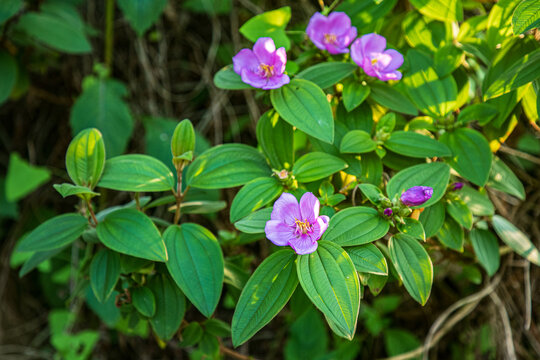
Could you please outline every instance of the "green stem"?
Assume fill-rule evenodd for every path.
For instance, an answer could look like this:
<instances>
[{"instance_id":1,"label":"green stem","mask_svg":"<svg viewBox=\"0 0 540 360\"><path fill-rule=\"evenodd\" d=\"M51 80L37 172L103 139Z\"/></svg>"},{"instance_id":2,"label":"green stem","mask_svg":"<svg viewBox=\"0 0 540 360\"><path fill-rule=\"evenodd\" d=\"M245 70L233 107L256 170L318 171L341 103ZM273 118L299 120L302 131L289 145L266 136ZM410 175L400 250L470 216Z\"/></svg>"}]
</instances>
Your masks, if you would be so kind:
<instances>
[{"instance_id":1,"label":"green stem","mask_svg":"<svg viewBox=\"0 0 540 360\"><path fill-rule=\"evenodd\" d=\"M106 12L105 16L106 20L105 29L105 47L104 51L105 63L110 72L112 71L112 67L114 44L114 16L115 4L114 0L106 0Z\"/></svg>"}]
</instances>

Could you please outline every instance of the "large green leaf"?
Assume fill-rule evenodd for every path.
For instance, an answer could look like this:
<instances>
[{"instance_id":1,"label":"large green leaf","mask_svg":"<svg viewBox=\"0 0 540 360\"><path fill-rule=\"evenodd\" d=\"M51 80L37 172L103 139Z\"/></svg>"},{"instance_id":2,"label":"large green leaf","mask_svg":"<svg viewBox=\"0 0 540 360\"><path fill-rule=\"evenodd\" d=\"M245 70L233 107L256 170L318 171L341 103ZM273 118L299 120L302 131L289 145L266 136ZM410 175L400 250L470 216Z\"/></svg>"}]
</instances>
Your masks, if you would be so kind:
<instances>
[{"instance_id":1,"label":"large green leaf","mask_svg":"<svg viewBox=\"0 0 540 360\"><path fill-rule=\"evenodd\" d=\"M76 240L84 231L88 226L88 220L79 214L70 213L57 216L44 222L36 228L18 244L17 251L26 252L35 252L48 251L62 248Z\"/></svg>"},{"instance_id":2,"label":"large green leaf","mask_svg":"<svg viewBox=\"0 0 540 360\"><path fill-rule=\"evenodd\" d=\"M397 234L389 239L388 247L390 258L410 295L418 302L422 305L425 305L430 295L433 279L433 264L427 252L417 240L405 234Z\"/></svg>"},{"instance_id":3,"label":"large green leaf","mask_svg":"<svg viewBox=\"0 0 540 360\"><path fill-rule=\"evenodd\" d=\"M484 186L487 182L491 167L492 154L488 142L484 136L475 130L467 128L461 128L451 132L444 133L439 140L451 149L453 156L446 160L461 176L479 186Z\"/></svg>"},{"instance_id":4,"label":"large green leaf","mask_svg":"<svg viewBox=\"0 0 540 360\"><path fill-rule=\"evenodd\" d=\"M492 216L494 213L494 206L485 191L481 192L469 186L465 186L460 190L456 193L459 197L468 207L471 211L473 215L478 216ZM492 172L493 170L494 164L492 167Z\"/></svg>"},{"instance_id":5,"label":"large green leaf","mask_svg":"<svg viewBox=\"0 0 540 360\"><path fill-rule=\"evenodd\" d=\"M292 170L293 174L298 181L303 183L310 182L322 179L342 170L348 166L346 162L340 158L321 152L311 152L304 155L297 160L294 165Z\"/></svg>"},{"instance_id":6,"label":"large green leaf","mask_svg":"<svg viewBox=\"0 0 540 360\"><path fill-rule=\"evenodd\" d=\"M307 80L314 83L322 89L324 89L334 85L354 72L358 67L356 64L339 62L324 62L310 67L297 74L296 78Z\"/></svg>"},{"instance_id":7,"label":"large green leaf","mask_svg":"<svg viewBox=\"0 0 540 360\"><path fill-rule=\"evenodd\" d=\"M488 18L486 34L485 36L489 47L491 51L495 51L496 47L513 34L512 29L512 16L517 6L523 0L500 0L491 7Z\"/></svg>"},{"instance_id":8,"label":"large green leaf","mask_svg":"<svg viewBox=\"0 0 540 360\"><path fill-rule=\"evenodd\" d=\"M154 316L150 319L150 323L157 336L164 341L170 340L178 330L183 319L186 305L184 295L171 278L165 274L158 274L149 279L148 287L152 292L155 298L156 303Z\"/></svg>"},{"instance_id":9,"label":"large green leaf","mask_svg":"<svg viewBox=\"0 0 540 360\"><path fill-rule=\"evenodd\" d=\"M489 179L486 185L492 188L509 194L514 196L522 200L525 200L525 190L522 183L507 165L498 157L494 156L493 158L493 162L489 176Z\"/></svg>"},{"instance_id":10,"label":"large green leaf","mask_svg":"<svg viewBox=\"0 0 540 360\"><path fill-rule=\"evenodd\" d=\"M389 226L389 222L378 214L377 210L371 208L358 206L345 209L339 212L330 219L329 225L323 236L323 240L333 242L342 246L353 246L366 244L381 238L388 232Z\"/></svg>"},{"instance_id":11,"label":"large green leaf","mask_svg":"<svg viewBox=\"0 0 540 360\"><path fill-rule=\"evenodd\" d=\"M230 214L230 221L235 222L243 217L264 206L280 195L283 190L283 188L278 180L274 177L261 177L253 180L246 184L236 195L231 205Z\"/></svg>"},{"instance_id":12,"label":"large green leaf","mask_svg":"<svg viewBox=\"0 0 540 360\"><path fill-rule=\"evenodd\" d=\"M295 264L296 258L296 254L290 250L281 250L276 252L263 261L255 271L244 287L239 299L233 316L232 325L232 339L234 346L239 346L250 338L258 331L272 320L286 304L292 295L298 284L298 279Z\"/></svg>"},{"instance_id":13,"label":"large green leaf","mask_svg":"<svg viewBox=\"0 0 540 360\"><path fill-rule=\"evenodd\" d=\"M167 0L118 0L118 6L122 11L132 27L136 32L141 37L157 20L167 5Z\"/></svg>"},{"instance_id":14,"label":"large green leaf","mask_svg":"<svg viewBox=\"0 0 540 360\"><path fill-rule=\"evenodd\" d=\"M288 169L292 166L294 159L293 139L294 135L292 126L283 120L279 118L279 114L273 110L269 110L262 115L257 123L256 132L257 139L263 151L266 155L272 167L279 170L286 168Z\"/></svg>"},{"instance_id":15,"label":"large green leaf","mask_svg":"<svg viewBox=\"0 0 540 360\"><path fill-rule=\"evenodd\" d=\"M107 156L114 156L122 154L126 148L129 139L133 130L133 122L128 105L123 100L128 92L124 84L114 79L98 79L93 77L85 78L83 85L83 92L75 102L71 110L70 121L74 134L78 133L84 129L89 128L97 128L102 133L107 151Z\"/></svg>"},{"instance_id":16,"label":"large green leaf","mask_svg":"<svg viewBox=\"0 0 540 360\"><path fill-rule=\"evenodd\" d=\"M492 276L498 269L500 265L500 260L499 247L497 239L490 231L481 229L473 229L470 233L470 240L477 258L480 264L485 269L489 276Z\"/></svg>"},{"instance_id":17,"label":"large green leaf","mask_svg":"<svg viewBox=\"0 0 540 360\"><path fill-rule=\"evenodd\" d=\"M429 238L433 236L439 231L443 224L445 219L445 207L442 201L440 201L426 208L420 213L419 220L422 224L424 228L426 238Z\"/></svg>"},{"instance_id":18,"label":"large green leaf","mask_svg":"<svg viewBox=\"0 0 540 360\"><path fill-rule=\"evenodd\" d=\"M492 217L492 225L501 240L518 254L536 265L540 266L540 253L538 250L527 236L509 221L498 215Z\"/></svg>"},{"instance_id":19,"label":"large green leaf","mask_svg":"<svg viewBox=\"0 0 540 360\"><path fill-rule=\"evenodd\" d=\"M0 50L0 104L7 100L11 93L16 83L17 79L17 64L14 58L6 51ZM0 6L0 18L1 16L1 5Z\"/></svg>"},{"instance_id":20,"label":"large green leaf","mask_svg":"<svg viewBox=\"0 0 540 360\"><path fill-rule=\"evenodd\" d=\"M521 34L533 28L540 26L540 3L536 0L524 0L517 6L512 17L513 31L515 35Z\"/></svg>"},{"instance_id":21,"label":"large green leaf","mask_svg":"<svg viewBox=\"0 0 540 360\"><path fill-rule=\"evenodd\" d=\"M357 271L363 273L369 273L379 275L388 275L388 267L386 259L380 250L373 244L366 244L357 246L344 248L345 249L353 262Z\"/></svg>"},{"instance_id":22,"label":"large green leaf","mask_svg":"<svg viewBox=\"0 0 540 360\"><path fill-rule=\"evenodd\" d=\"M96 299L100 302L105 302L109 298L113 291L120 276L121 269L120 264L120 258L117 252L106 249L101 249L94 257L91 263L89 272L90 278L90 283Z\"/></svg>"},{"instance_id":23,"label":"large green leaf","mask_svg":"<svg viewBox=\"0 0 540 360\"><path fill-rule=\"evenodd\" d=\"M301 79L294 79L287 85L283 86L278 89L271 90L271 101L273 106L283 119L300 130L310 135L327 143L333 143L334 137L334 122L331 108L325 94L320 87L309 81Z\"/></svg>"},{"instance_id":24,"label":"large green leaf","mask_svg":"<svg viewBox=\"0 0 540 360\"><path fill-rule=\"evenodd\" d=\"M206 151L198 157L195 160L188 168L186 176L186 182L188 186L206 189L212 189L227 188L242 185L256 178L269 176L271 171L261 153L254 148L243 144L227 144L214 147Z\"/></svg>"},{"instance_id":25,"label":"large green leaf","mask_svg":"<svg viewBox=\"0 0 540 360\"><path fill-rule=\"evenodd\" d=\"M102 135L97 129L92 128L83 130L71 141L66 153L66 168L70 177L75 184L93 189L99 181L105 166L105 147Z\"/></svg>"},{"instance_id":26,"label":"large green leaf","mask_svg":"<svg viewBox=\"0 0 540 360\"><path fill-rule=\"evenodd\" d=\"M463 252L464 236L464 231L462 227L450 216L446 216L445 220L442 226L437 235L438 238L443 245L450 249L455 250L459 252Z\"/></svg>"},{"instance_id":27,"label":"large green leaf","mask_svg":"<svg viewBox=\"0 0 540 360\"><path fill-rule=\"evenodd\" d=\"M447 146L428 136L410 131L397 131L392 133L390 137L384 142L384 146L390 150L399 154L411 157L421 158L430 157L442 157L451 156L452 154L450 150Z\"/></svg>"},{"instance_id":28,"label":"large green leaf","mask_svg":"<svg viewBox=\"0 0 540 360\"><path fill-rule=\"evenodd\" d=\"M221 69L215 74L213 79L215 86L221 89L229 90L233 90L252 89L252 87L242 81L241 76L234 72L232 64Z\"/></svg>"},{"instance_id":29,"label":"large green leaf","mask_svg":"<svg viewBox=\"0 0 540 360\"><path fill-rule=\"evenodd\" d=\"M339 336L343 336L351 340L355 334L360 303L360 286L354 265L348 254L340 246L328 241L319 241L317 251L310 254L298 256L297 269L299 281L307 296L313 303L327 318Z\"/></svg>"},{"instance_id":30,"label":"large green leaf","mask_svg":"<svg viewBox=\"0 0 540 360\"><path fill-rule=\"evenodd\" d=\"M452 22L463 21L463 9L462 5L461 0L410 0L411 4L421 13L426 16L438 20L448 22Z\"/></svg>"},{"instance_id":31,"label":"large green leaf","mask_svg":"<svg viewBox=\"0 0 540 360\"><path fill-rule=\"evenodd\" d=\"M530 53L526 54L496 78L496 79L489 87L487 91L484 95L485 100L505 94L539 78L540 78L540 49L537 49Z\"/></svg>"},{"instance_id":32,"label":"large green leaf","mask_svg":"<svg viewBox=\"0 0 540 360\"><path fill-rule=\"evenodd\" d=\"M262 37L271 37L274 41L277 48L285 47L287 51L290 47L290 41L285 32L285 29L291 17L291 11L290 7L286 6L281 8L263 13L255 16L242 25L239 30L248 40L255 42Z\"/></svg>"},{"instance_id":33,"label":"large green leaf","mask_svg":"<svg viewBox=\"0 0 540 360\"><path fill-rule=\"evenodd\" d=\"M122 155L109 159L105 163L105 168L101 179L97 186L115 190L124 191L142 192L149 191L169 191L173 189L175 185L173 174L167 166L157 159L147 155L139 154L130 154L126 155Z\"/></svg>"},{"instance_id":34,"label":"large green leaf","mask_svg":"<svg viewBox=\"0 0 540 360\"><path fill-rule=\"evenodd\" d=\"M272 209L271 207L267 208L261 209L250 214L238 221L234 224L235 228L245 233L251 234L255 234L264 233L266 222L270 220Z\"/></svg>"},{"instance_id":35,"label":"large green leaf","mask_svg":"<svg viewBox=\"0 0 540 360\"><path fill-rule=\"evenodd\" d=\"M224 261L222 252L218 242L212 233L200 225L192 223L185 223L180 226L176 225L169 226L163 235L169 258L166 264L170 274L183 292L188 298L206 317L210 317L218 304L223 284L224 274Z\"/></svg>"},{"instance_id":36,"label":"large green leaf","mask_svg":"<svg viewBox=\"0 0 540 360\"><path fill-rule=\"evenodd\" d=\"M114 211L108 214L103 221L99 222L97 228L97 233L98 237L103 244L109 248L118 252L136 257L150 260L163 262L167 261L167 251L161 235L159 231L150 218L141 212L134 209L125 208Z\"/></svg>"},{"instance_id":37,"label":"large green leaf","mask_svg":"<svg viewBox=\"0 0 540 360\"><path fill-rule=\"evenodd\" d=\"M49 180L51 176L50 171L46 168L34 166L30 164L20 157L18 153L12 152L10 155L9 163L5 183L5 194L7 202L15 202L27 195Z\"/></svg>"},{"instance_id":38,"label":"large green leaf","mask_svg":"<svg viewBox=\"0 0 540 360\"><path fill-rule=\"evenodd\" d=\"M385 84L374 83L370 85L371 89L370 98L379 104L390 109L390 110L405 114L414 116L418 115L417 109L413 103L402 93L398 90Z\"/></svg>"},{"instance_id":39,"label":"large green leaf","mask_svg":"<svg viewBox=\"0 0 540 360\"><path fill-rule=\"evenodd\" d=\"M396 195L400 195L406 190L414 186L428 186L433 188L433 195L429 200L419 207L427 207L439 201L445 193L450 176L450 167L446 164L439 162L411 166L399 172L391 178L387 185L387 193L390 198L392 198Z\"/></svg>"},{"instance_id":40,"label":"large green leaf","mask_svg":"<svg viewBox=\"0 0 540 360\"><path fill-rule=\"evenodd\" d=\"M470 122L475 120L479 122L479 124L486 124L492 120L498 113L498 111L496 107L487 103L476 103L478 104L469 105L459 113L456 123L461 124L466 124Z\"/></svg>"},{"instance_id":41,"label":"large green leaf","mask_svg":"<svg viewBox=\"0 0 540 360\"><path fill-rule=\"evenodd\" d=\"M377 142L373 141L370 134L362 130L353 130L346 133L343 137L340 144L340 153L365 153L370 152L375 150L377 146Z\"/></svg>"}]
</instances>

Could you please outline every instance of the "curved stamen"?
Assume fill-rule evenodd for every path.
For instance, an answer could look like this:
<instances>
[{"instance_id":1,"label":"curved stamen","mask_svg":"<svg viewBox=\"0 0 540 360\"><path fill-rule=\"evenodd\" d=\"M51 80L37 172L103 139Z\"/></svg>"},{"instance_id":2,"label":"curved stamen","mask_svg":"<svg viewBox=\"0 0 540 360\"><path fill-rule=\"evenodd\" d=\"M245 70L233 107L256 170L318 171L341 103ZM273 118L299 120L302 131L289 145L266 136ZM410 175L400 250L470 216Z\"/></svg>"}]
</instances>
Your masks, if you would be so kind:
<instances>
[{"instance_id":1,"label":"curved stamen","mask_svg":"<svg viewBox=\"0 0 540 360\"><path fill-rule=\"evenodd\" d=\"M307 234L307 233L312 231L312 226L307 219L303 219L305 220L303 221L296 219L295 222L296 228L296 232L300 234Z\"/></svg>"}]
</instances>

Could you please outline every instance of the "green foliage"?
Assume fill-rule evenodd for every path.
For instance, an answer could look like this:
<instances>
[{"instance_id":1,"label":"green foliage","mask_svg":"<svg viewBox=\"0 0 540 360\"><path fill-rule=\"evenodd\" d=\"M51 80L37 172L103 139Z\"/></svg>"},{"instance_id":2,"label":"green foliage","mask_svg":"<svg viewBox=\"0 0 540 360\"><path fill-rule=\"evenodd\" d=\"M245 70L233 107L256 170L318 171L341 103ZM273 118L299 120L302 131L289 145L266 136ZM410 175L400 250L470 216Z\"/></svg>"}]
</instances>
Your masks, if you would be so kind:
<instances>
[{"instance_id":1,"label":"green foliage","mask_svg":"<svg viewBox=\"0 0 540 360\"><path fill-rule=\"evenodd\" d=\"M521 34L533 28L540 26L540 5L537 1L531 0L524 0L517 6L512 17L512 22L513 30L514 34Z\"/></svg>"},{"instance_id":2,"label":"green foliage","mask_svg":"<svg viewBox=\"0 0 540 360\"><path fill-rule=\"evenodd\" d=\"M287 50L290 48L290 41L285 32L285 29L291 18L291 11L290 7L286 6L281 8L263 13L255 16L242 25L239 30L247 39L253 42L262 37L271 37L274 41L276 45L276 48L283 47Z\"/></svg>"},{"instance_id":3,"label":"green foliage","mask_svg":"<svg viewBox=\"0 0 540 360\"><path fill-rule=\"evenodd\" d=\"M296 78L310 81L322 89L328 88L351 75L357 68L354 64L335 62L328 62L315 65L304 70L297 74Z\"/></svg>"},{"instance_id":4,"label":"green foliage","mask_svg":"<svg viewBox=\"0 0 540 360\"><path fill-rule=\"evenodd\" d=\"M30 164L20 157L17 153L13 152L10 155L9 165L5 182L5 188L6 200L10 202L15 202L22 198L49 180L51 176L50 171L45 168L34 166Z\"/></svg>"},{"instance_id":5,"label":"green foliage","mask_svg":"<svg viewBox=\"0 0 540 360\"><path fill-rule=\"evenodd\" d=\"M72 141L69 146L66 155L66 169L73 182L78 186L87 187L91 190L96 186L100 179L105 165L105 145L101 133L96 129L85 129L78 134Z\"/></svg>"},{"instance_id":6,"label":"green foliage","mask_svg":"<svg viewBox=\"0 0 540 360\"><path fill-rule=\"evenodd\" d=\"M102 249L93 257L90 267L90 283L95 296L99 302L105 302L111 295L119 278L121 269L120 266L120 258L118 253L106 249Z\"/></svg>"},{"instance_id":7,"label":"green foliage","mask_svg":"<svg viewBox=\"0 0 540 360\"><path fill-rule=\"evenodd\" d=\"M2 50L0 50L0 91L0 104L7 100L11 93L16 83L17 75L17 64L13 57L8 53ZM1 24L2 12L1 7L6 5L0 4L0 22Z\"/></svg>"},{"instance_id":8,"label":"green foliage","mask_svg":"<svg viewBox=\"0 0 540 360\"><path fill-rule=\"evenodd\" d=\"M341 211L332 217L327 230L323 235L323 239L343 246L353 246L366 244L381 238L388 232L389 224L386 220L379 216L378 212L372 208L364 207L354 207Z\"/></svg>"},{"instance_id":9,"label":"green foliage","mask_svg":"<svg viewBox=\"0 0 540 360\"><path fill-rule=\"evenodd\" d=\"M283 189L278 181L273 177L262 177L253 180L244 185L235 197L231 205L230 214L230 218L231 222L235 222L240 219L248 215L254 211L266 205L280 195Z\"/></svg>"},{"instance_id":10,"label":"green foliage","mask_svg":"<svg viewBox=\"0 0 540 360\"><path fill-rule=\"evenodd\" d=\"M157 336L164 341L170 340L178 329L184 317L186 306L184 295L169 276L165 274L158 274L149 279L148 287L152 292L156 300L155 312L154 316L150 319L150 323Z\"/></svg>"},{"instance_id":11,"label":"green foliage","mask_svg":"<svg viewBox=\"0 0 540 360\"><path fill-rule=\"evenodd\" d=\"M158 19L167 4L167 0L138 0L134 1L126 0L118 0L118 5L134 30L138 36L142 36Z\"/></svg>"}]
</instances>

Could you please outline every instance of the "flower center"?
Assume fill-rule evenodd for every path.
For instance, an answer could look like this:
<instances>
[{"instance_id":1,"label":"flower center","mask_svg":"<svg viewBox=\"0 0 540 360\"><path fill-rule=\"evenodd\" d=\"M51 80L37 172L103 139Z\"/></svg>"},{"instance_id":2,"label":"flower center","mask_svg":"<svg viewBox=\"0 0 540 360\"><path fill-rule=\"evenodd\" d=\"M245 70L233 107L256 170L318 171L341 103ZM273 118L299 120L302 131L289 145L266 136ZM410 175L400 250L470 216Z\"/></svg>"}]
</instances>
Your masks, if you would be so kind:
<instances>
[{"instance_id":1,"label":"flower center","mask_svg":"<svg viewBox=\"0 0 540 360\"><path fill-rule=\"evenodd\" d=\"M377 58L373 58L372 60L371 58L371 64L374 65L378 62L378 59Z\"/></svg>"},{"instance_id":2,"label":"flower center","mask_svg":"<svg viewBox=\"0 0 540 360\"><path fill-rule=\"evenodd\" d=\"M261 64L260 67L261 72L264 77L269 78L273 76L274 76L274 66L272 65Z\"/></svg>"},{"instance_id":3,"label":"flower center","mask_svg":"<svg viewBox=\"0 0 540 360\"><path fill-rule=\"evenodd\" d=\"M337 39L336 35L332 34L324 34L324 39L325 43L330 44L335 44L337 43Z\"/></svg>"},{"instance_id":4,"label":"flower center","mask_svg":"<svg viewBox=\"0 0 540 360\"><path fill-rule=\"evenodd\" d=\"M295 220L296 228L296 232L300 234L306 234L312 230L311 227L311 225L307 219L303 219L305 220L303 221L297 219Z\"/></svg>"}]
</instances>

